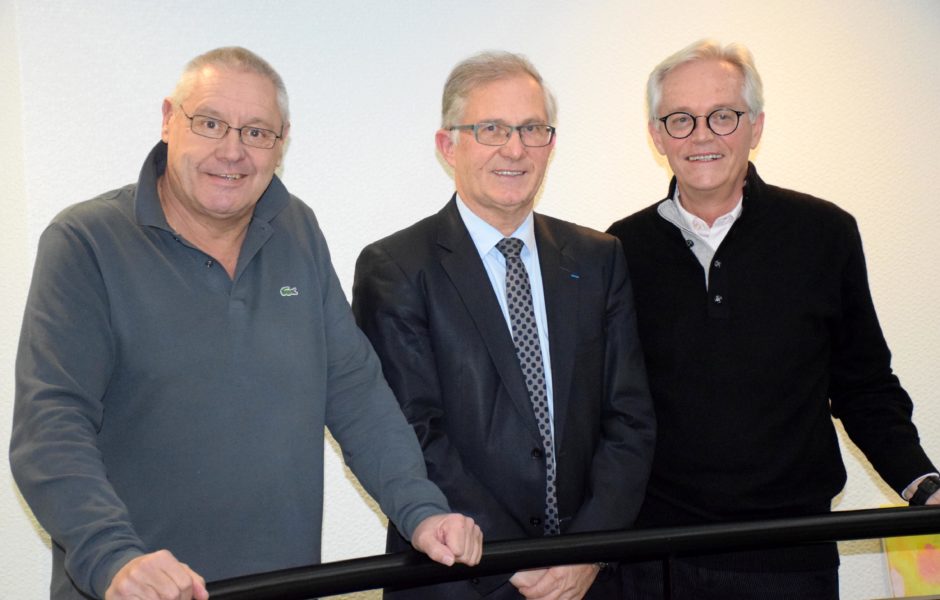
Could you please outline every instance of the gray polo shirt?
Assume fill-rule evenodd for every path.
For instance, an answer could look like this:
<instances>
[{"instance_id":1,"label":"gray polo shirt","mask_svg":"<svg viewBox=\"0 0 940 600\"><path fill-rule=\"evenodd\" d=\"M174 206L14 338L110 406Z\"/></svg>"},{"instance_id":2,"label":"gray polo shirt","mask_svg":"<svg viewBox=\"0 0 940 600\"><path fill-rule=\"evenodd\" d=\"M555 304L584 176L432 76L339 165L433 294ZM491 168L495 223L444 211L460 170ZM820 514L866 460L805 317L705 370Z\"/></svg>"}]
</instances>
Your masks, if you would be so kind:
<instances>
[{"instance_id":1,"label":"gray polo shirt","mask_svg":"<svg viewBox=\"0 0 940 600\"><path fill-rule=\"evenodd\" d=\"M16 399L10 458L22 494L53 541L53 598L80 598L74 587L101 597L114 574L129 558L166 547L209 581L319 562L322 511L324 426L329 427L362 484L407 536L424 517L449 511L442 493L426 479L422 453L385 381L370 344L355 325L314 214L275 177L256 206L233 279L211 257L190 245L169 229L158 200L156 182L166 165L166 145L160 142L146 159L138 182L63 210L42 235L27 304L16 365Z\"/></svg>"}]
</instances>

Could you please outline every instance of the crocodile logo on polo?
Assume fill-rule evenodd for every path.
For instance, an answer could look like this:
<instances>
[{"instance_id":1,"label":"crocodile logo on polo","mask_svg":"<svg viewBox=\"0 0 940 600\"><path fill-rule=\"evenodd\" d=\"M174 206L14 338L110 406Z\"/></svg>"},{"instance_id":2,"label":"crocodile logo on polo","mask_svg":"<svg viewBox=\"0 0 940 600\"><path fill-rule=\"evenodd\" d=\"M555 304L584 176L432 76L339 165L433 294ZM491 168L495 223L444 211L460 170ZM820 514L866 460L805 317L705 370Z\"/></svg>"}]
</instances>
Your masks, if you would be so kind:
<instances>
[{"instance_id":1,"label":"crocodile logo on polo","mask_svg":"<svg viewBox=\"0 0 940 600\"><path fill-rule=\"evenodd\" d=\"M299 292L296 287L286 286L280 288L280 295L283 297L299 296Z\"/></svg>"}]
</instances>

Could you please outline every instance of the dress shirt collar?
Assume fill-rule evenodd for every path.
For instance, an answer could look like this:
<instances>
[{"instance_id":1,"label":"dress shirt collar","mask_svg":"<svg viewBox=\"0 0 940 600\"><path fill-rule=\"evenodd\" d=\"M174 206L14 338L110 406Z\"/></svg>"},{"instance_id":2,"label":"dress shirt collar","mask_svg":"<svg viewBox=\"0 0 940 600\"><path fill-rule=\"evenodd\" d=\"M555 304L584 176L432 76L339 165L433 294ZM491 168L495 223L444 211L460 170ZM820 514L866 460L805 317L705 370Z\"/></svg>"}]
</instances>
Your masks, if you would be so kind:
<instances>
[{"instance_id":1,"label":"dress shirt collar","mask_svg":"<svg viewBox=\"0 0 940 600\"><path fill-rule=\"evenodd\" d=\"M717 218L710 227L704 220L685 209L680 199L678 188L673 199L680 215L688 228L699 235L703 235L703 230L705 233L703 237L707 237L709 229L720 227L730 227L741 214L743 205L743 193L733 209L727 213Z\"/></svg>"},{"instance_id":2,"label":"dress shirt collar","mask_svg":"<svg viewBox=\"0 0 940 600\"><path fill-rule=\"evenodd\" d=\"M457 193L456 202L458 211L481 258L494 249L495 245L505 237L501 232L473 212L462 200ZM533 213L529 212L525 220L509 237L514 237L522 240L524 244L523 253L532 252L536 249L533 222Z\"/></svg>"},{"instance_id":3,"label":"dress shirt collar","mask_svg":"<svg viewBox=\"0 0 940 600\"><path fill-rule=\"evenodd\" d=\"M677 187L672 200L685 227L703 240L714 250L719 246L735 221L741 216L743 204L743 192L734 208L729 212L717 218L711 226L702 219L685 209L679 197L680 193Z\"/></svg>"}]
</instances>

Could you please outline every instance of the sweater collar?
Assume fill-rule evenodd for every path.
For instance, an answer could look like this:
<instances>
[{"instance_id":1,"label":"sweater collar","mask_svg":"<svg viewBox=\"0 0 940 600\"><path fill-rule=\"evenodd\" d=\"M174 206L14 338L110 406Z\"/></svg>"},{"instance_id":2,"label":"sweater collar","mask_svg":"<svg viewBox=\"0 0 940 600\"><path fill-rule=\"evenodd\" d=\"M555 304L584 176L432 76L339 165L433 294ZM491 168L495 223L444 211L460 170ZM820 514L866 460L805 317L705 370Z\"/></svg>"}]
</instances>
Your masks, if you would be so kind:
<instances>
[{"instance_id":1,"label":"sweater collar","mask_svg":"<svg viewBox=\"0 0 940 600\"><path fill-rule=\"evenodd\" d=\"M755 215L763 213L767 208L764 192L766 185L758 174L755 165L749 161L745 184L743 190L743 196L742 209L740 215L735 219L751 218ZM677 191L677 179L674 175L671 180L667 196L661 202L670 202L676 197Z\"/></svg>"}]
</instances>

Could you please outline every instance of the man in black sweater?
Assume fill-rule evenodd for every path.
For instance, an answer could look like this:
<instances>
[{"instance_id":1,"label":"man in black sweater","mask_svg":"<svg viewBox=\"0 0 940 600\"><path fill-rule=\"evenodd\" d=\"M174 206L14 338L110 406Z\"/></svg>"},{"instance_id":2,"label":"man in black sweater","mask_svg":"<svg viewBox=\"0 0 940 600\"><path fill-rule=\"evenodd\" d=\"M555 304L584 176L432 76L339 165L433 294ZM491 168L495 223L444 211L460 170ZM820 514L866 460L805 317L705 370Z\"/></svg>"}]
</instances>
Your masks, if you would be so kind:
<instances>
[{"instance_id":1,"label":"man in black sweater","mask_svg":"<svg viewBox=\"0 0 940 600\"><path fill-rule=\"evenodd\" d=\"M911 417L913 404L890 368L890 354L878 322L869 289L859 232L852 216L827 201L763 183L748 156L760 141L764 120L761 82L749 51L740 45L721 46L708 40L693 44L663 61L650 75L647 93L650 135L658 151L666 156L674 174L667 198L612 225L608 231L621 239L634 285L639 327L659 428L653 470L637 527L660 527L825 513L847 479L831 417L841 418L847 432L885 481L912 503L940 503L940 477L921 447ZM833 543L806 547L682 557L668 562L671 598L826 598L838 598L838 551ZM664 591L663 564L645 562L624 570L625 598L662 598Z\"/></svg>"}]
</instances>

